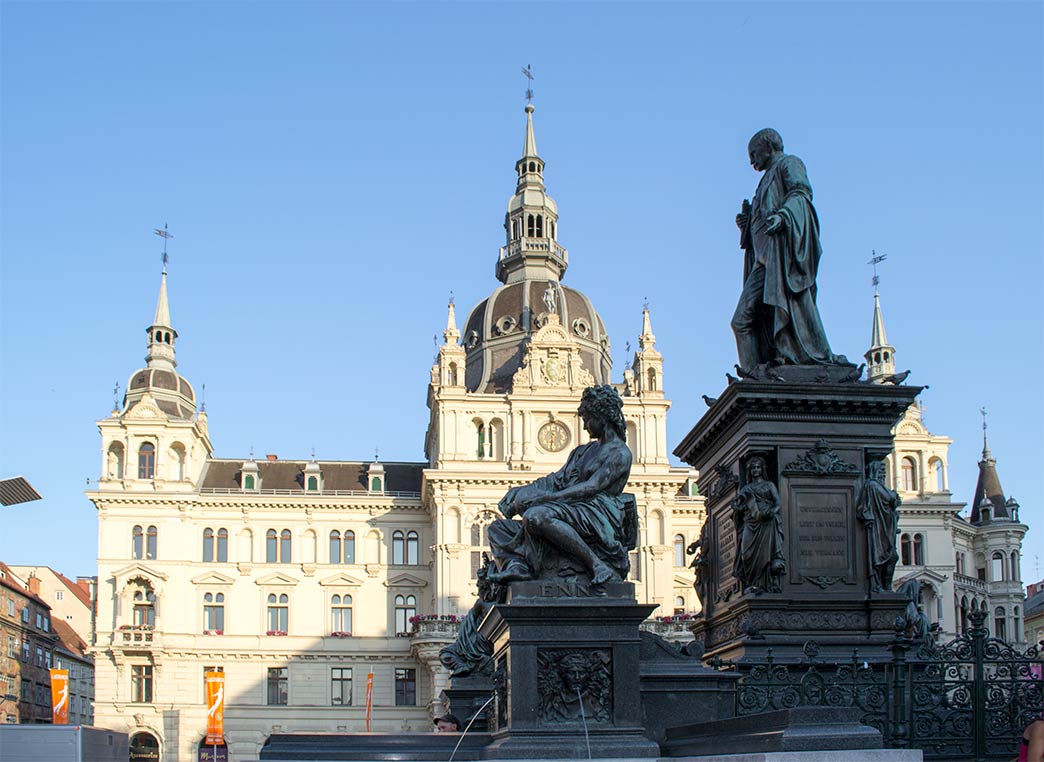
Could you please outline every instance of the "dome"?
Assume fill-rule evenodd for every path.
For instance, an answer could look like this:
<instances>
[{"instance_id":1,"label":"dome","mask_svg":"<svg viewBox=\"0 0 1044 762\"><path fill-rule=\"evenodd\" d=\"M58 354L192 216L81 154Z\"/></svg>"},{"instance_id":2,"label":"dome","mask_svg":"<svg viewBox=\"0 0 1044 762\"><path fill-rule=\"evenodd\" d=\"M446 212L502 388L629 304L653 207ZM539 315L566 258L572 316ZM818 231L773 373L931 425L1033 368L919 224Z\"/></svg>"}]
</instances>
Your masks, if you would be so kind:
<instances>
[{"instance_id":1,"label":"dome","mask_svg":"<svg viewBox=\"0 0 1044 762\"><path fill-rule=\"evenodd\" d=\"M582 293L553 280L527 280L502 285L472 310L466 322L461 340L466 352L465 385L469 391L485 393L505 393L511 391L513 374L522 366L524 348L528 338L547 323L550 308L544 299L550 285L554 296L554 309L570 338L578 344L583 366L599 384L608 383L611 366L609 338L602 319L588 298Z\"/></svg>"},{"instance_id":2,"label":"dome","mask_svg":"<svg viewBox=\"0 0 1044 762\"><path fill-rule=\"evenodd\" d=\"M191 419L196 413L194 390L189 382L174 371L161 368L146 368L133 372L127 384L124 399L124 412L128 411L147 394L153 398L160 409L169 416L182 419Z\"/></svg>"}]
</instances>

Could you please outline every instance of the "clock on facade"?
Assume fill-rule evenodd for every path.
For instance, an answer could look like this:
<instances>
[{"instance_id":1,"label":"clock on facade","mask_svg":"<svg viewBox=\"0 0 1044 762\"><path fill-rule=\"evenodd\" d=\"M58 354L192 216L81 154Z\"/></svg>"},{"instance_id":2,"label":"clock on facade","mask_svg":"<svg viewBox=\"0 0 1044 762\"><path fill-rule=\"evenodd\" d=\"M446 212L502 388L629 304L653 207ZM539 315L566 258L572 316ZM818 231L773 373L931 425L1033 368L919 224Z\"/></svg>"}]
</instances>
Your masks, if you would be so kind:
<instances>
[{"instance_id":1,"label":"clock on facade","mask_svg":"<svg viewBox=\"0 0 1044 762\"><path fill-rule=\"evenodd\" d=\"M570 433L568 427L558 421L552 421L545 424L538 430L537 437L539 445L544 449L550 452L556 452L560 451L566 447L570 440Z\"/></svg>"}]
</instances>

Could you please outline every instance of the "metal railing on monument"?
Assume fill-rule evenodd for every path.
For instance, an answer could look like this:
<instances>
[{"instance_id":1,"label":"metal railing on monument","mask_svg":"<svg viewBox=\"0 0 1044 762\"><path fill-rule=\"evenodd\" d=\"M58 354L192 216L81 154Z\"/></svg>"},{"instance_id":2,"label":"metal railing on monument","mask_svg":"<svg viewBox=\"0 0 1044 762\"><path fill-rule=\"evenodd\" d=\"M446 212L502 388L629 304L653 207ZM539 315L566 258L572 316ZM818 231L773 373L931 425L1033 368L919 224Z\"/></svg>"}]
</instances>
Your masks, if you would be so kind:
<instances>
[{"instance_id":1,"label":"metal railing on monument","mask_svg":"<svg viewBox=\"0 0 1044 762\"><path fill-rule=\"evenodd\" d=\"M715 658L709 665L722 670L738 670L743 673L736 689L736 714L746 715L801 706L849 707L859 710L862 722L881 731L885 748L920 748L926 760L1009 760L1017 756L1023 729L1034 719L1044 715L1044 688L1041 645L1030 646L1023 651L1001 639L990 637L985 626L986 612L970 613L971 627L956 639L942 646L927 638L919 643L899 631L891 646L891 659L875 662L864 661L856 648L846 661L820 659L820 647L814 640L804 643L802 660L786 662L774 658L770 649L762 662L738 664Z\"/></svg>"}]
</instances>

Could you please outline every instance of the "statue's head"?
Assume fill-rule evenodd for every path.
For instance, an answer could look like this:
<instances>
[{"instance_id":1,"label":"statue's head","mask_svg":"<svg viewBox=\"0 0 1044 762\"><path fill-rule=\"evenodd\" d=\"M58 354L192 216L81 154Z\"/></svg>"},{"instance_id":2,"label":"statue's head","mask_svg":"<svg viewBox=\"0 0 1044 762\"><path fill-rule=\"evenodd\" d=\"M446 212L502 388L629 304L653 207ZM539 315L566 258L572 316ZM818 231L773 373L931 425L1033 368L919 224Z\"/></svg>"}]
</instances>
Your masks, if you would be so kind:
<instances>
[{"instance_id":1,"label":"statue's head","mask_svg":"<svg viewBox=\"0 0 1044 762\"><path fill-rule=\"evenodd\" d=\"M585 687L591 666L587 657L579 653L568 653L559 661L559 669L563 685L566 689L572 692Z\"/></svg>"},{"instance_id":2,"label":"statue's head","mask_svg":"<svg viewBox=\"0 0 1044 762\"><path fill-rule=\"evenodd\" d=\"M776 153L780 153L784 150L782 138L778 132L770 127L757 131L748 144L748 153L751 165L758 171L762 171L768 168L771 156Z\"/></svg>"},{"instance_id":3,"label":"statue's head","mask_svg":"<svg viewBox=\"0 0 1044 762\"><path fill-rule=\"evenodd\" d=\"M760 456L754 456L747 462L747 478L748 482L764 477L766 473L766 462L764 458Z\"/></svg>"},{"instance_id":4,"label":"statue's head","mask_svg":"<svg viewBox=\"0 0 1044 762\"><path fill-rule=\"evenodd\" d=\"M869 479L875 481L884 483L885 479L886 469L885 465L883 461L874 461L869 464L868 470L869 474Z\"/></svg>"},{"instance_id":5,"label":"statue's head","mask_svg":"<svg viewBox=\"0 0 1044 762\"><path fill-rule=\"evenodd\" d=\"M622 412L623 406L623 401L616 389L610 385L596 385L585 389L577 412L586 419L592 418L599 421L606 426L614 429L622 439L626 439L626 427Z\"/></svg>"}]
</instances>

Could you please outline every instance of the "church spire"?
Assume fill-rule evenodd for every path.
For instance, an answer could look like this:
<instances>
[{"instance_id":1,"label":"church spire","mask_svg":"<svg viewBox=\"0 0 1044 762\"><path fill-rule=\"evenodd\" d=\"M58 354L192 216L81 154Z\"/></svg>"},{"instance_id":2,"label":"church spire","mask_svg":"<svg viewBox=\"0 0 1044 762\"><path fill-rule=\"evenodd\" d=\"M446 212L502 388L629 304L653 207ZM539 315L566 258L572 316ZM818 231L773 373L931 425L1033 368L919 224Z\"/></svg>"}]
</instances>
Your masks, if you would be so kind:
<instances>
[{"instance_id":1,"label":"church spire","mask_svg":"<svg viewBox=\"0 0 1044 762\"><path fill-rule=\"evenodd\" d=\"M1005 497L996 468L996 460L990 452L987 437L986 410L980 409L983 419L983 451L979 465L979 473L972 501L971 524L977 524L991 520L1012 518L1012 509Z\"/></svg>"},{"instance_id":2,"label":"church spire","mask_svg":"<svg viewBox=\"0 0 1044 762\"><path fill-rule=\"evenodd\" d=\"M894 348L888 343L881 308L879 294L875 288L871 344L870 348L864 355L867 361L867 379L872 382L880 383L884 379L895 375Z\"/></svg>"},{"instance_id":3,"label":"church spire","mask_svg":"<svg viewBox=\"0 0 1044 762\"><path fill-rule=\"evenodd\" d=\"M455 315L455 309L453 297L451 295L448 305L447 323L446 328L443 332L445 343L454 345L458 343L460 337L460 333L457 327Z\"/></svg>"},{"instance_id":4,"label":"church spire","mask_svg":"<svg viewBox=\"0 0 1044 762\"><path fill-rule=\"evenodd\" d=\"M174 346L178 334L171 324L167 287L166 263L164 265L155 314L153 322L147 329L147 352L146 359L147 367L173 371L177 364Z\"/></svg>"},{"instance_id":5,"label":"church spire","mask_svg":"<svg viewBox=\"0 0 1044 762\"><path fill-rule=\"evenodd\" d=\"M547 195L543 174L545 165L537 150L533 121L534 106L530 103L525 106L526 125L522 156L515 163L517 178L516 190L509 202L505 218L506 244L500 249L496 270L497 279L506 284L527 280L546 281L560 281L567 267L569 254L557 241L557 206L552 198Z\"/></svg>"}]
</instances>

